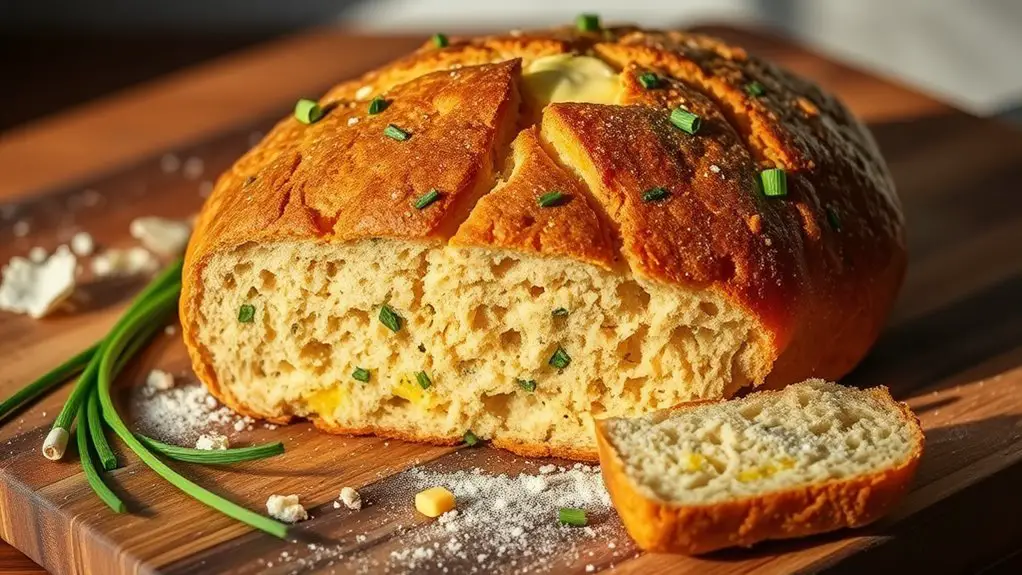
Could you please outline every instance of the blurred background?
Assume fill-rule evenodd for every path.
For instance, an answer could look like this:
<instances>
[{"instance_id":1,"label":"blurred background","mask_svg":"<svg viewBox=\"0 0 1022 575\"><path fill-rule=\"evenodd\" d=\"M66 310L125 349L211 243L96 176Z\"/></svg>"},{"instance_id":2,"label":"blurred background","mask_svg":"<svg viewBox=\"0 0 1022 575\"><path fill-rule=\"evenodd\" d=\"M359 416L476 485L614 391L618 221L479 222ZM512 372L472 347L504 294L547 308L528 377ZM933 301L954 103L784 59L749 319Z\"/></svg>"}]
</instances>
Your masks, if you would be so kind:
<instances>
[{"instance_id":1,"label":"blurred background","mask_svg":"<svg viewBox=\"0 0 1022 575\"><path fill-rule=\"evenodd\" d=\"M582 11L599 12L606 21L631 21L654 27L683 27L701 23L730 23L766 27L796 38L818 49L919 88L978 115L1002 115L1022 122L1022 0L515 0L507 3L481 0L0 0L0 60L3 64L0 116L0 131L163 74L202 61L308 27L330 25L377 33L422 34L440 30L456 33L563 24Z\"/></svg>"}]
</instances>

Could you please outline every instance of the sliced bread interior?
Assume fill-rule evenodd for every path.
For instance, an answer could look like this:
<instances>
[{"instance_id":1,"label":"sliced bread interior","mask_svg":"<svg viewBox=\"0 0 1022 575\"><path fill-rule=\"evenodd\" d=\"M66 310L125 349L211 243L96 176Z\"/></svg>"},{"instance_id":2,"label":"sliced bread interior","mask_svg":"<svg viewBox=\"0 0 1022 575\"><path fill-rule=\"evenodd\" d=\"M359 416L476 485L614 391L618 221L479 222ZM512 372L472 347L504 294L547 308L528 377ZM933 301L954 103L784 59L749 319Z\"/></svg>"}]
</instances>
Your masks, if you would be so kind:
<instances>
[{"instance_id":1,"label":"sliced bread interior","mask_svg":"<svg viewBox=\"0 0 1022 575\"><path fill-rule=\"evenodd\" d=\"M907 406L893 400L886 388L859 389L811 379L778 391L757 392L739 400L697 403L637 418L609 418L598 423L598 440L605 479L615 505L632 537L645 549L695 554L736 545L750 545L760 540L786 538L863 525L880 517L907 489L923 449L923 435L918 422Z\"/></svg>"}]
</instances>

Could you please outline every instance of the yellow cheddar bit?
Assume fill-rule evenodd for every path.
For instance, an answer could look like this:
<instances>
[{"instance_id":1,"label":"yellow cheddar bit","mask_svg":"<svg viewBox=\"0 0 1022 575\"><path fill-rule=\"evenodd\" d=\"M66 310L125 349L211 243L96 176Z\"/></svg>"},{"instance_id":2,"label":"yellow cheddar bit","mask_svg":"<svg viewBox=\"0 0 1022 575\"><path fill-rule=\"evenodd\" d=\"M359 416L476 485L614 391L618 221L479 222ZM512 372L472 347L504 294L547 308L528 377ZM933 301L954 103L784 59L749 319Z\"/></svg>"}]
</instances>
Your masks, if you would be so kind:
<instances>
[{"instance_id":1,"label":"yellow cheddar bit","mask_svg":"<svg viewBox=\"0 0 1022 575\"><path fill-rule=\"evenodd\" d=\"M339 387L334 387L319 390L310 394L306 398L306 403L310 411L325 419L333 420L334 411L341 405L344 397L344 391Z\"/></svg>"},{"instance_id":2,"label":"yellow cheddar bit","mask_svg":"<svg viewBox=\"0 0 1022 575\"><path fill-rule=\"evenodd\" d=\"M449 511L453 510L456 506L455 495L445 488L440 486L427 489L416 494L415 499L415 506L418 511L424 515L435 518Z\"/></svg>"},{"instance_id":3,"label":"yellow cheddar bit","mask_svg":"<svg viewBox=\"0 0 1022 575\"><path fill-rule=\"evenodd\" d=\"M415 404L428 407L431 401L431 396L428 391L423 389L417 382L414 375L406 374L401 377L398 384L393 388L393 394Z\"/></svg>"},{"instance_id":4,"label":"yellow cheddar bit","mask_svg":"<svg viewBox=\"0 0 1022 575\"><path fill-rule=\"evenodd\" d=\"M688 470L692 471L697 470L702 467L705 461L705 457L703 455L696 453L692 453L688 455L687 460Z\"/></svg>"},{"instance_id":5,"label":"yellow cheddar bit","mask_svg":"<svg viewBox=\"0 0 1022 575\"><path fill-rule=\"evenodd\" d=\"M539 58L528 65L524 71L523 80L526 96L539 108L551 103L560 102L583 102L603 104L616 104L621 87L618 73L600 59L592 57L573 54L560 54Z\"/></svg>"},{"instance_id":6,"label":"yellow cheddar bit","mask_svg":"<svg viewBox=\"0 0 1022 575\"><path fill-rule=\"evenodd\" d=\"M782 457L778 462L778 466L781 470L785 470L790 469L794 467L796 462L793 458L787 457Z\"/></svg>"},{"instance_id":7,"label":"yellow cheddar bit","mask_svg":"<svg viewBox=\"0 0 1022 575\"><path fill-rule=\"evenodd\" d=\"M738 480L742 482L749 482L764 478L760 468L750 468L744 470L740 472L738 476Z\"/></svg>"}]
</instances>

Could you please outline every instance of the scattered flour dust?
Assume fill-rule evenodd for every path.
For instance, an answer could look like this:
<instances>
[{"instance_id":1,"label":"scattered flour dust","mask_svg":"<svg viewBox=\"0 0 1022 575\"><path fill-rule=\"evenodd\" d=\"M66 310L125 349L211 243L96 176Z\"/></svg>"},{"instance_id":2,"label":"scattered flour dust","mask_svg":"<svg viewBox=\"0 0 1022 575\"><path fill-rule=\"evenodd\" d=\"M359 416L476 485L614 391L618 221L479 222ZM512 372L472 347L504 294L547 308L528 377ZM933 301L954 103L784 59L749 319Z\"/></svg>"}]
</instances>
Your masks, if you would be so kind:
<instances>
[{"instance_id":1,"label":"scattered flour dust","mask_svg":"<svg viewBox=\"0 0 1022 575\"><path fill-rule=\"evenodd\" d=\"M251 417L239 415L222 405L199 384L183 384L166 389L150 384L134 387L131 402L131 413L135 426L139 431L156 439L178 445L193 446L200 436L211 431L221 431L229 428L239 431L250 430L255 422Z\"/></svg>"},{"instance_id":2,"label":"scattered flour dust","mask_svg":"<svg viewBox=\"0 0 1022 575\"><path fill-rule=\"evenodd\" d=\"M365 489L379 517L368 524L359 522L355 528L342 536L332 538L337 544L289 545L288 549L265 559L262 566L278 568L267 573L288 573L322 569L324 573L442 573L461 574L582 572L603 569L631 557L631 546L619 543L628 540L613 509L598 467L579 464L571 466L542 465L538 473L492 474L477 467L450 471L428 464L398 474ZM433 486L443 486L455 494L458 508L432 520L414 512L413 494ZM572 527L558 524L558 510L564 507L581 508L587 512L588 526Z\"/></svg>"}]
</instances>

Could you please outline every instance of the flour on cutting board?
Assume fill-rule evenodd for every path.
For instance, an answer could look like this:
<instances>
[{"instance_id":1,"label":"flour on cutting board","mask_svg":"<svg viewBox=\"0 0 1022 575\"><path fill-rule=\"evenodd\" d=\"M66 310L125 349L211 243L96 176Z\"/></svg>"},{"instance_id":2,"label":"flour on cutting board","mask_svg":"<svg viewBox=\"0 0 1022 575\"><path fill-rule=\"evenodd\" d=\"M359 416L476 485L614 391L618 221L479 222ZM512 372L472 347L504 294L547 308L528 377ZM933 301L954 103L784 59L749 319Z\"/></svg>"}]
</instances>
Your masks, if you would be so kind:
<instances>
[{"instance_id":1,"label":"flour on cutting board","mask_svg":"<svg viewBox=\"0 0 1022 575\"><path fill-rule=\"evenodd\" d=\"M478 468L447 471L432 465L413 468L389 478L384 485L365 488L371 492L371 505L381 514L374 524L400 522L395 534L376 541L373 529L362 526L329 544L294 544L261 565L269 573L292 573L310 569L330 573L400 573L423 572L484 574L561 572L566 570L589 571L632 557L630 546L616 545L624 536L597 467L578 464L562 468L548 463L537 473L493 474ZM411 511L415 492L441 485L456 495L457 508L431 521ZM590 523L584 527L569 527L558 523L558 509L567 507L585 509Z\"/></svg>"},{"instance_id":2,"label":"flour on cutting board","mask_svg":"<svg viewBox=\"0 0 1022 575\"><path fill-rule=\"evenodd\" d=\"M237 431L250 430L255 422L252 418L240 415L222 405L200 384L185 384L166 388L157 381L161 378L149 378L146 384L133 388L130 404L130 414L137 430L156 439L181 446L194 446L201 435L211 431L222 431L230 429Z\"/></svg>"}]
</instances>

